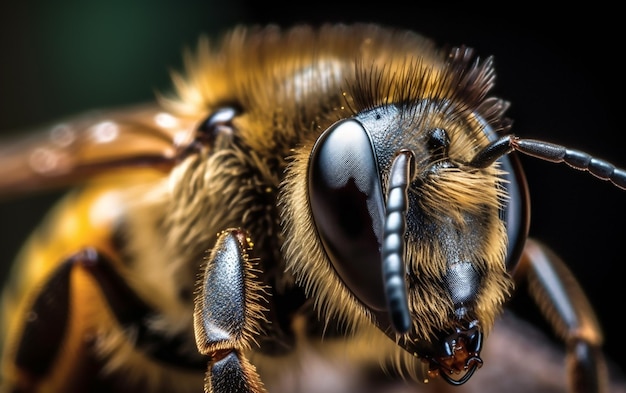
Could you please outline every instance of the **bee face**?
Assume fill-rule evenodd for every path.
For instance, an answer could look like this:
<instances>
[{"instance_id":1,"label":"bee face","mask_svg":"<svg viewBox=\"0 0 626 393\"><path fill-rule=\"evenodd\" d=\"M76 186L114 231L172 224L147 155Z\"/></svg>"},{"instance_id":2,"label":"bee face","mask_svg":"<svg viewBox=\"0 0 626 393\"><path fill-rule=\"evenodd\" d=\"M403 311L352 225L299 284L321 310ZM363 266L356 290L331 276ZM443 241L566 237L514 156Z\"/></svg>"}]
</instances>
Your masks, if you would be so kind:
<instances>
[{"instance_id":1,"label":"bee face","mask_svg":"<svg viewBox=\"0 0 626 393\"><path fill-rule=\"evenodd\" d=\"M586 169L624 188L626 174L619 168L607 174L605 163L591 164L581 152L508 135L507 102L491 97L494 75L492 60L479 60L464 46L444 53L418 34L368 25L327 25L318 30L303 26L284 31L275 28L234 30L214 47L203 41L183 74L174 74L175 96L159 96L159 107L114 114L113 120L89 120L70 147L49 150L55 157L71 152L61 171L32 168L27 150L4 161L24 170L0 175L0 190L43 188L119 175L127 182L105 183L103 195L115 195L114 203L103 209L105 228L88 219L85 239L69 241L63 250L49 250L73 236L60 231L30 246L23 263L45 267L32 287L26 285L16 314L42 313L43 300L56 294L41 282L66 282L71 288L73 276L93 275L88 291L110 314L90 313L86 324L69 324L74 330L68 344L77 358L31 366L26 336L40 328L15 318L10 330L12 346L4 356L5 370L34 370L43 385L68 379L79 384L78 378L62 374L94 352L97 369L109 370L92 378L114 378L139 370L132 383L166 391L172 387L191 392L202 378L207 391L222 393L232 388L226 380L260 393L271 357L296 352L303 334L308 341L321 339L315 332L331 330L347 343L385 339L377 350L382 361L401 362L420 381L438 375L454 385L465 383L482 364L481 349L513 288L513 275L520 260L538 260L548 252L526 251L528 201L522 172L513 150L553 161L563 160L580 169ZM101 189L93 185L80 199L86 207L67 216L91 217L102 199ZM546 284L536 291L560 308L559 291ZM103 124L113 131L106 140L93 137ZM186 380L172 364L184 365L193 377ZM119 293L134 299L130 310L119 301ZM137 168L147 166L157 173L135 176ZM595 347L601 339L593 334L583 344ZM593 318L578 316L595 333ZM575 290L564 297L585 301ZM260 378L251 362L260 358ZM66 326L56 326L60 342ZM209 368L203 379L198 365ZM52 352L66 350L50 344ZM126 330L139 333L127 339ZM130 174L116 172L120 166Z\"/></svg>"},{"instance_id":2,"label":"bee face","mask_svg":"<svg viewBox=\"0 0 626 393\"><path fill-rule=\"evenodd\" d=\"M448 88L463 80L463 72L468 65L457 62L423 65L414 57L405 60L406 69L382 70L369 66L356 69L355 82L344 96L360 98L351 104L358 108L353 116L334 123L319 136L310 153L302 156L302 165L294 168L293 181L288 183L284 215L305 216L308 220L291 220L286 239L295 239L313 225L320 265L307 263L310 257L295 255L288 260L297 261L292 268L319 290L315 282L324 282L317 298L326 301L330 314L338 314L356 325L364 316L394 337L389 320L394 318L394 291L407 291L406 299L410 321L409 332L401 341L406 349L423 357L446 352L439 345L445 346L448 335L463 330L474 330L479 320L479 336L493 324L512 285L505 263L507 236L505 225L499 214L505 207L506 194L501 171L495 165L478 171L467 164L478 150L488 143L488 132L506 123L496 116L486 121L484 97L472 96L472 89L480 89L491 82L489 65L474 68L470 73L482 74L483 78L465 92ZM406 164L407 188L402 204L408 206L390 215L398 189L392 190L390 180L399 173L390 173L395 157L406 154L411 158ZM405 288L395 288L385 275L383 255L389 247L392 251L385 257L402 266L409 278ZM404 86L385 104L380 91L365 81L387 81L395 73L405 76L393 79L397 86ZM501 116L500 102L494 101L489 109ZM339 304L329 300L341 292L343 302ZM472 332L468 340L478 342L479 338ZM400 229L398 219L407 221ZM425 343L437 342L430 349ZM301 187L301 192L294 192L293 187ZM289 212L302 206L301 211Z\"/></svg>"}]
</instances>

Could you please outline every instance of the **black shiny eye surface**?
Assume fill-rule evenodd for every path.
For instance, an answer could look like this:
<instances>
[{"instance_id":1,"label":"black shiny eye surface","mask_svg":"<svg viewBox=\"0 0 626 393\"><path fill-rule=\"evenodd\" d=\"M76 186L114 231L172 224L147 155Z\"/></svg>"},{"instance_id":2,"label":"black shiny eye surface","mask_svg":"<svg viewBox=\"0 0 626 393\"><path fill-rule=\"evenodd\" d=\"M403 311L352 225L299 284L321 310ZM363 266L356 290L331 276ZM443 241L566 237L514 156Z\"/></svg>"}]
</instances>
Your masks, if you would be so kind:
<instances>
[{"instance_id":1,"label":"black shiny eye surface","mask_svg":"<svg viewBox=\"0 0 626 393\"><path fill-rule=\"evenodd\" d=\"M498 160L500 167L503 172L504 186L508 197L506 203L500 211L500 217L507 227L508 246L506 262L506 268L508 272L513 272L516 268L519 262L528 234L530 215L529 198L525 175L519 157L513 154L501 156ZM498 135L492 128L487 126L483 129L489 141L493 142L498 140Z\"/></svg>"},{"instance_id":2,"label":"black shiny eye surface","mask_svg":"<svg viewBox=\"0 0 626 393\"><path fill-rule=\"evenodd\" d=\"M344 283L359 300L373 310L384 310L386 306L382 283L380 247L382 243L382 233L385 209L377 162L369 135L357 120L343 120L330 127L317 141L312 151L309 170L309 192L311 206L316 227L327 254L334 268Z\"/></svg>"},{"instance_id":3,"label":"black shiny eye surface","mask_svg":"<svg viewBox=\"0 0 626 393\"><path fill-rule=\"evenodd\" d=\"M436 128L429 131L428 136L429 136L427 141L428 147L433 157L433 160L437 160L446 159L448 156L450 144L450 139L447 133L444 129L440 128Z\"/></svg>"},{"instance_id":4,"label":"black shiny eye surface","mask_svg":"<svg viewBox=\"0 0 626 393\"><path fill-rule=\"evenodd\" d=\"M232 121L241 111L235 106L221 107L215 111L205 120L198 126L197 140L209 146L215 146L218 137L223 136L233 137L234 129Z\"/></svg>"}]
</instances>

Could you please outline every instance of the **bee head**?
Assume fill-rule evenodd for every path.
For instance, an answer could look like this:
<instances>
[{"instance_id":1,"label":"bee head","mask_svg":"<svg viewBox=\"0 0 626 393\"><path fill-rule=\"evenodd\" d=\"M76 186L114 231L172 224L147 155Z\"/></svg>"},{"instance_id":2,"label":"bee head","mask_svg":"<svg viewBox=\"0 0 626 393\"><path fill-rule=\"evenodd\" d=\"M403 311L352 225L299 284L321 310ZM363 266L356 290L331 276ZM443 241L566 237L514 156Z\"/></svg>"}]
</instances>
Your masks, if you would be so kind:
<instances>
[{"instance_id":1,"label":"bee head","mask_svg":"<svg viewBox=\"0 0 626 393\"><path fill-rule=\"evenodd\" d=\"M510 126L504 114L509 104L489 95L494 76L491 59L479 62L468 48L456 48L443 58L420 43L416 56L396 55L383 47L369 48L373 40L366 39L356 55L358 61L342 71L336 80L347 79L346 84L328 85L333 98L341 93L345 106L325 97L320 115L300 124L315 125L293 152L281 189L280 204L286 266L314 300L322 318L349 327L376 326L408 353L426 361L429 374L440 374L452 384L464 383L480 364L480 348L514 287L510 272L518 257L525 222L521 217L526 198L519 198L518 171L506 149L497 150L492 161L491 149L484 150Z\"/></svg>"},{"instance_id":2,"label":"bee head","mask_svg":"<svg viewBox=\"0 0 626 393\"><path fill-rule=\"evenodd\" d=\"M308 192L313 221L325 254L336 275L377 326L406 350L428 362L431 374L440 374L452 384L463 384L481 363L480 354L483 336L493 324L513 284L507 272L507 228L502 214L507 195L499 165L479 169L467 165L478 146L476 140L487 143L488 137L476 118L462 120L450 115L448 102L423 100L405 105L388 105L359 113L355 117L338 121L321 134L311 152L308 170ZM459 379L450 378L449 374L461 374Z\"/></svg>"}]
</instances>

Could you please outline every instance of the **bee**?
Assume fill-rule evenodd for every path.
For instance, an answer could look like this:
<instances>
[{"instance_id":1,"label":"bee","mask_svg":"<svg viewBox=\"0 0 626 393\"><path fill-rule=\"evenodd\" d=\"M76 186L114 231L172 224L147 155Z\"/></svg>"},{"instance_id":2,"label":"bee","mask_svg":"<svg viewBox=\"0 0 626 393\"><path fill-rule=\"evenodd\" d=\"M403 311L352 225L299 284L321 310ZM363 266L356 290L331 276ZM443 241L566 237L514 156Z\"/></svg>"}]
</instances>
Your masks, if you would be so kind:
<instances>
[{"instance_id":1,"label":"bee","mask_svg":"<svg viewBox=\"0 0 626 393\"><path fill-rule=\"evenodd\" d=\"M512 134L507 101L491 96L495 75L492 58L481 59L468 46L443 50L418 33L369 24L329 25L315 27L302 25L284 29L275 26L236 28L216 42L201 38L196 52L186 54L184 71L172 73L173 93L158 93L154 103L71 119L54 126L32 140L6 144L0 151L0 195L7 198L64 187L72 187L23 247L3 294L1 391L16 392L252 392L297 391L281 385L291 369L312 367L311 352L326 360L341 358L414 381L464 385L484 372L482 350L496 335L518 280L528 281L532 296L566 344L567 381L570 392L604 392L610 385L600 328L591 306L566 265L544 244L529 237L529 194L518 154L570 165L626 190L626 171L583 152L545 141L525 139Z\"/></svg>"}]
</instances>

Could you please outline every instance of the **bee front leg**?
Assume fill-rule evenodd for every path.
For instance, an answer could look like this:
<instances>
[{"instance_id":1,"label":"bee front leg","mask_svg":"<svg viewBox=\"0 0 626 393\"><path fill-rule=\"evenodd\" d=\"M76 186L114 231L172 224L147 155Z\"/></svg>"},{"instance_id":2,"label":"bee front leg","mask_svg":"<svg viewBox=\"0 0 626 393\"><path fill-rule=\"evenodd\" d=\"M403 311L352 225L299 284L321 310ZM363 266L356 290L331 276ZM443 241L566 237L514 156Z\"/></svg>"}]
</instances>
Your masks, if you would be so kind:
<instances>
[{"instance_id":1,"label":"bee front leg","mask_svg":"<svg viewBox=\"0 0 626 393\"><path fill-rule=\"evenodd\" d=\"M253 265L248 256L252 245L245 231L238 229L229 229L220 233L213 249L207 260L200 286L196 292L194 316L194 327L197 346L200 352L211 357L205 379L205 393L247 392L258 393L266 391L254 367L244 356L244 352L249 349L260 329L259 322L264 320L263 313L265 309L261 303L265 302L262 285L257 281L253 271Z\"/></svg>"},{"instance_id":2,"label":"bee front leg","mask_svg":"<svg viewBox=\"0 0 626 393\"><path fill-rule=\"evenodd\" d=\"M529 290L531 295L556 332L566 342L567 358L567 371L570 390L575 393L597 393L607 391L608 374L603 353L601 349L603 342L603 336L595 314L582 289L570 271L559 257L544 245L536 241L528 239L525 246L522 261L522 269L517 271L525 274L529 284Z\"/></svg>"}]
</instances>

